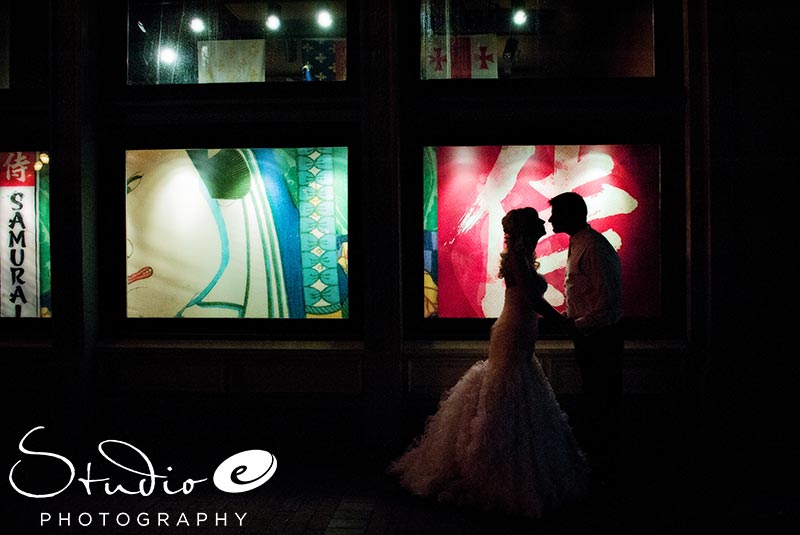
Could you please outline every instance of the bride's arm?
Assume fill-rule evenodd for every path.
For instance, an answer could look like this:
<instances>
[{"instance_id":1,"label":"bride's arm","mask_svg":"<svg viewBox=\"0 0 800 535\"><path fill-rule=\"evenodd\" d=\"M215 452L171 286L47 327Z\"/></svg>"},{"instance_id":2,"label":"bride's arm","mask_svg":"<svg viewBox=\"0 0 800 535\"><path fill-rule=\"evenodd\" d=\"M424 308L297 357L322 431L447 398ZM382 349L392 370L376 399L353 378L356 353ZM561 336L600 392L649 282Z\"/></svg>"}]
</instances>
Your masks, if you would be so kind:
<instances>
[{"instance_id":1,"label":"bride's arm","mask_svg":"<svg viewBox=\"0 0 800 535\"><path fill-rule=\"evenodd\" d=\"M521 285L523 293L531 302L539 313L543 315L547 312L544 305L540 305L540 302L549 305L541 296L543 292L539 286L538 276L535 272L531 262L522 255L515 251L508 251L507 263L510 267L506 276L506 284L510 287ZM539 305L544 312L539 311ZM553 312L557 313L553 308Z\"/></svg>"},{"instance_id":2,"label":"bride's arm","mask_svg":"<svg viewBox=\"0 0 800 535\"><path fill-rule=\"evenodd\" d=\"M524 293L531 301L534 309L539 315L559 325L566 325L567 319L553 307L543 296L543 292L540 285L543 281L539 275L535 272L529 262L520 255L510 252L512 269L511 272L514 282L509 285L520 284L524 286Z\"/></svg>"},{"instance_id":3,"label":"bride's arm","mask_svg":"<svg viewBox=\"0 0 800 535\"><path fill-rule=\"evenodd\" d=\"M567 319L560 313L541 295L538 294L533 297L533 306L535 311L541 316L553 321L557 324L562 324L566 325Z\"/></svg>"}]
</instances>

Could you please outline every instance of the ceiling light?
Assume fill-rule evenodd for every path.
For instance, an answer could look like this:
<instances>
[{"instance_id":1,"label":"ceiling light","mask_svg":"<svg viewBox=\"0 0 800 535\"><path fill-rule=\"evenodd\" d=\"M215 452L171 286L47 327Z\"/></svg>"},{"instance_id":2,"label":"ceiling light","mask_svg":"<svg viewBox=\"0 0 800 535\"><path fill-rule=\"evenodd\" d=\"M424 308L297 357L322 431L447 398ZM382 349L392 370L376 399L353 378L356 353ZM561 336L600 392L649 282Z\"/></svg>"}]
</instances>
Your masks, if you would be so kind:
<instances>
[{"instance_id":1,"label":"ceiling light","mask_svg":"<svg viewBox=\"0 0 800 535\"><path fill-rule=\"evenodd\" d=\"M280 26L280 18L276 15L272 14L267 17L266 24L267 28L273 31L279 30Z\"/></svg>"},{"instance_id":2,"label":"ceiling light","mask_svg":"<svg viewBox=\"0 0 800 535\"><path fill-rule=\"evenodd\" d=\"M329 28L333 23L333 19L331 13L326 9L321 9L317 14L317 22L320 27L325 28Z\"/></svg>"},{"instance_id":3,"label":"ceiling light","mask_svg":"<svg viewBox=\"0 0 800 535\"><path fill-rule=\"evenodd\" d=\"M177 52L172 48L168 47L164 47L159 50L159 58L160 62L166 64L170 65L175 63L178 59Z\"/></svg>"},{"instance_id":4,"label":"ceiling light","mask_svg":"<svg viewBox=\"0 0 800 535\"><path fill-rule=\"evenodd\" d=\"M205 25L202 19L196 17L191 20L190 25L191 30L196 33L199 33L205 30Z\"/></svg>"}]
</instances>

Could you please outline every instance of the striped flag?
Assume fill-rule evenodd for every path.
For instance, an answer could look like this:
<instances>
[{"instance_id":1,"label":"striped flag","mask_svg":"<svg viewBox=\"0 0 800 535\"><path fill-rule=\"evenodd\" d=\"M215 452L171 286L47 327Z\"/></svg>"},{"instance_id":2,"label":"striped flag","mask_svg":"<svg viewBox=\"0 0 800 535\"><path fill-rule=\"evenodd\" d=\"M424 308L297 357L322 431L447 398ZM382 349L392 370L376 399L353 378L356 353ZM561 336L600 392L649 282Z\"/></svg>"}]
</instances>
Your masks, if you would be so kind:
<instances>
[{"instance_id":1,"label":"striped flag","mask_svg":"<svg viewBox=\"0 0 800 535\"><path fill-rule=\"evenodd\" d=\"M437 36L423 37L422 44L422 79L486 78L495 80L498 76L497 36L493 34L482 34L450 37L446 36Z\"/></svg>"}]
</instances>

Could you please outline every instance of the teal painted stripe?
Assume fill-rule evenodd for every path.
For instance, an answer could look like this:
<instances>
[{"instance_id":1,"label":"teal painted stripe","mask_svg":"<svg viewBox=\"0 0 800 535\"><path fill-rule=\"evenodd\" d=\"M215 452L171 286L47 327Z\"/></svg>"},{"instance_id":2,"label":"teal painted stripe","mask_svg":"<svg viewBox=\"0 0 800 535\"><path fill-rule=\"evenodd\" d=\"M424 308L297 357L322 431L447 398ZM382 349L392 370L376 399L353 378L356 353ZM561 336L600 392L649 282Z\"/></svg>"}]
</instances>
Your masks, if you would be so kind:
<instances>
[{"instance_id":1,"label":"teal painted stripe","mask_svg":"<svg viewBox=\"0 0 800 535\"><path fill-rule=\"evenodd\" d=\"M201 306L202 301L218 283L230 260L230 245L227 233L227 228L219 206L216 200L212 199L205 185L201 189L214 218L218 231L221 242L221 249L220 264L215 275L202 291L194 297L176 313L176 317L182 317L186 309L192 306Z\"/></svg>"}]
</instances>

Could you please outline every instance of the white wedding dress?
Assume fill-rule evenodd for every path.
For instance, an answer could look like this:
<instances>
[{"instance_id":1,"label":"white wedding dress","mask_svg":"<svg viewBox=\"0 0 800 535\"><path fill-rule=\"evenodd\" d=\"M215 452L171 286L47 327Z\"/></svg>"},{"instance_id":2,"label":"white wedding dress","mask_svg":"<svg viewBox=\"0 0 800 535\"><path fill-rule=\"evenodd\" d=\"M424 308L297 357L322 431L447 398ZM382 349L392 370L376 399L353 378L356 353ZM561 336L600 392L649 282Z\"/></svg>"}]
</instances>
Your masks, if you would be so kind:
<instances>
[{"instance_id":1,"label":"white wedding dress","mask_svg":"<svg viewBox=\"0 0 800 535\"><path fill-rule=\"evenodd\" d=\"M440 501L473 506L486 510L538 518L549 512L581 500L588 494L589 472L587 461L578 446L570 426L534 353L537 331L538 316L519 285L506 289L502 312L491 328L488 358L475 363L441 399L437 412L427 420L423 434L415 439L407 451L389 466L389 472L398 477L400 484L413 494L434 497ZM537 283L543 293L547 283L537 275Z\"/></svg>"}]
</instances>

